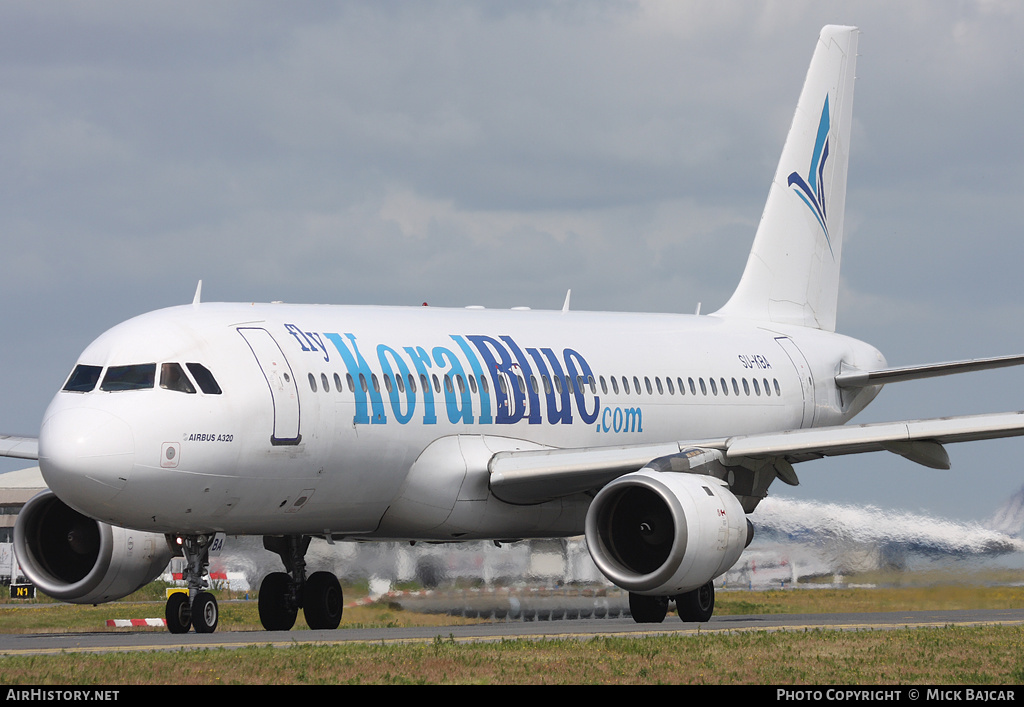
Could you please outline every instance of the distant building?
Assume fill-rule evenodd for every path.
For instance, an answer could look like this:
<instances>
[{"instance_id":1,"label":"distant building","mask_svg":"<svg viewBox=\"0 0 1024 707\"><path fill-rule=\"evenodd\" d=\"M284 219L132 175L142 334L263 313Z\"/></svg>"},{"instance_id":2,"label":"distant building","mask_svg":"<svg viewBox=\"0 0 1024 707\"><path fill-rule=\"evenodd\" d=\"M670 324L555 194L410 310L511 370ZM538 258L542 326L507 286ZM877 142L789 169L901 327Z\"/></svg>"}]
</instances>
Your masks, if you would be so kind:
<instances>
[{"instance_id":1,"label":"distant building","mask_svg":"<svg viewBox=\"0 0 1024 707\"><path fill-rule=\"evenodd\" d=\"M13 549L13 530L18 513L29 499L46 488L38 466L0 474L0 584L10 584L17 567Z\"/></svg>"}]
</instances>

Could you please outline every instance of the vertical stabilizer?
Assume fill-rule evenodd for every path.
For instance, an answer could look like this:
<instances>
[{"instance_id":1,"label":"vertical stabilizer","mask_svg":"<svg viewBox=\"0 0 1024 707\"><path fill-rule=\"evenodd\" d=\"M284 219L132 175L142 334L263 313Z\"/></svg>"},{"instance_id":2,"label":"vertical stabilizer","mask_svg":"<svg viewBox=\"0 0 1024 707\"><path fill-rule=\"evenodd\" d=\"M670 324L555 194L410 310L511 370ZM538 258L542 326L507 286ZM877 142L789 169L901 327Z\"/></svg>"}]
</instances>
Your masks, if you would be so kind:
<instances>
[{"instance_id":1,"label":"vertical stabilizer","mask_svg":"<svg viewBox=\"0 0 1024 707\"><path fill-rule=\"evenodd\" d=\"M830 331L835 330L850 138L858 30L854 27L828 26L822 29L745 269L735 293L715 315L756 319L769 322L800 325Z\"/></svg>"}]
</instances>

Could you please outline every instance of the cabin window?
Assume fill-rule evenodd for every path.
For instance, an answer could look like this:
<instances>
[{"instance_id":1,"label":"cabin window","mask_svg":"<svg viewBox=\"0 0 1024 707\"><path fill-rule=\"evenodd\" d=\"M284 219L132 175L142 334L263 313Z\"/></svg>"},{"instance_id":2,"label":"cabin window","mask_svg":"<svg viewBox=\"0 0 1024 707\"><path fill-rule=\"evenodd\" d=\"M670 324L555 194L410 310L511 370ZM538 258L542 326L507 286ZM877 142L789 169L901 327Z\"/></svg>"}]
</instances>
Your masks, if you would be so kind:
<instances>
[{"instance_id":1,"label":"cabin window","mask_svg":"<svg viewBox=\"0 0 1024 707\"><path fill-rule=\"evenodd\" d=\"M193 378L199 387L203 394L207 394L220 395L222 391L211 372L203 364L192 362L186 364L187 369L191 372Z\"/></svg>"},{"instance_id":2,"label":"cabin window","mask_svg":"<svg viewBox=\"0 0 1024 707\"><path fill-rule=\"evenodd\" d=\"M777 379L773 379L774 385L775 390L777 395L781 396L781 391L779 383Z\"/></svg>"},{"instance_id":3,"label":"cabin window","mask_svg":"<svg viewBox=\"0 0 1024 707\"><path fill-rule=\"evenodd\" d=\"M315 392L317 391L317 387L316 380L313 374L309 372L308 376L308 380L312 391Z\"/></svg>"},{"instance_id":4,"label":"cabin window","mask_svg":"<svg viewBox=\"0 0 1024 707\"><path fill-rule=\"evenodd\" d=\"M343 392L343 385L340 377L338 373L334 373L333 375L336 391L340 393Z\"/></svg>"},{"instance_id":5,"label":"cabin window","mask_svg":"<svg viewBox=\"0 0 1024 707\"><path fill-rule=\"evenodd\" d=\"M649 395L653 394L653 390L651 382L649 378L645 376L644 380L646 389Z\"/></svg>"},{"instance_id":6,"label":"cabin window","mask_svg":"<svg viewBox=\"0 0 1024 707\"><path fill-rule=\"evenodd\" d=\"M322 388L324 392L329 392L330 388L329 384L328 379L325 373L321 373L321 380Z\"/></svg>"},{"instance_id":7,"label":"cabin window","mask_svg":"<svg viewBox=\"0 0 1024 707\"><path fill-rule=\"evenodd\" d=\"M196 394L196 390L186 375L180 364L172 362L161 364L160 384L161 388L181 392L192 394Z\"/></svg>"},{"instance_id":8,"label":"cabin window","mask_svg":"<svg viewBox=\"0 0 1024 707\"><path fill-rule=\"evenodd\" d=\"M102 369L100 366L96 366L79 364L75 368L68 379L62 390L70 392L89 392L93 390L99 380Z\"/></svg>"},{"instance_id":9,"label":"cabin window","mask_svg":"<svg viewBox=\"0 0 1024 707\"><path fill-rule=\"evenodd\" d=\"M608 391L607 382L603 375L599 377L601 389L603 394L607 395Z\"/></svg>"},{"instance_id":10,"label":"cabin window","mask_svg":"<svg viewBox=\"0 0 1024 707\"><path fill-rule=\"evenodd\" d=\"M617 380L614 376L610 378L612 386L612 387L614 394L618 394L619 393L619 389Z\"/></svg>"}]
</instances>

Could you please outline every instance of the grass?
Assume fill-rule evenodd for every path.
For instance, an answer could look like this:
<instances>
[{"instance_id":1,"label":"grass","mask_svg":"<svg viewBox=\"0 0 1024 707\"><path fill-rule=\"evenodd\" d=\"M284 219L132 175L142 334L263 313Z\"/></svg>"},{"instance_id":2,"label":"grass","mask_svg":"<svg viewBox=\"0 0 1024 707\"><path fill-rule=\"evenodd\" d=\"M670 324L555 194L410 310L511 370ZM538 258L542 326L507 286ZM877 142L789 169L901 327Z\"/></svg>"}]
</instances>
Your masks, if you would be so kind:
<instances>
[{"instance_id":1,"label":"grass","mask_svg":"<svg viewBox=\"0 0 1024 707\"><path fill-rule=\"evenodd\" d=\"M90 685L181 684L737 684L820 685L917 684L1014 685L1024 681L1024 628L1003 626L930 628L845 632L831 630L721 633L641 638L597 638L589 640L506 640L494 643L461 643L445 637L444 628L458 621L452 617L415 614L387 606L347 607L342 627L437 625L438 635L433 642L414 644L300 645L286 648L263 647L157 652L0 657L0 671L5 685L30 684ZM755 592L718 592L716 615L881 611L974 608L1024 608L1024 588L938 585L873 589L798 589ZM105 618L141 618L162 613L162 602L132 600L99 607L72 607L55 604L23 609L0 605L0 633L104 630ZM228 601L222 596L220 630L259 630L255 601ZM296 629L303 629L301 614Z\"/></svg>"},{"instance_id":2,"label":"grass","mask_svg":"<svg viewBox=\"0 0 1024 707\"><path fill-rule=\"evenodd\" d=\"M165 683L197 685L226 684L740 684L819 685L920 684L1014 685L1024 680L1024 630L1016 627L952 628L851 632L819 630L807 632L760 632L640 638L597 638L586 641L556 640L462 644L440 637L427 644L299 645L287 648L262 647L164 652L92 654L69 656L15 656L0 658L0 667L5 685L29 684L122 685Z\"/></svg>"}]
</instances>

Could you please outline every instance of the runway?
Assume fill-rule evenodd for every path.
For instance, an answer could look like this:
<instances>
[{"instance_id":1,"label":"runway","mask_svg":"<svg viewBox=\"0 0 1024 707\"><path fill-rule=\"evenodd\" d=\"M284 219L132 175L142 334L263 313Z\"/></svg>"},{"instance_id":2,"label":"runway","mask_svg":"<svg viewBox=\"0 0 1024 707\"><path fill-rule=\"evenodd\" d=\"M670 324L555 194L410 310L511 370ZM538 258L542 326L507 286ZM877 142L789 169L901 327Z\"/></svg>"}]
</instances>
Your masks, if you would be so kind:
<instances>
[{"instance_id":1,"label":"runway","mask_svg":"<svg viewBox=\"0 0 1024 707\"><path fill-rule=\"evenodd\" d=\"M1024 609L1018 610L978 610L729 616L715 617L707 623L684 623L671 616L662 624L637 624L630 618L617 618L535 621L497 621L465 626L353 629L326 631L299 630L283 632L221 630L213 634L173 634L148 630L135 633L64 633L21 635L0 634L0 655L36 655L62 653L93 653L223 648L227 649L270 645L284 648L302 644L385 643L431 642L439 639L460 642L498 641L505 639L545 640L586 640L598 637L637 637L661 635L693 635L717 632L757 631L852 630L884 630L947 626L1024 625Z\"/></svg>"}]
</instances>

